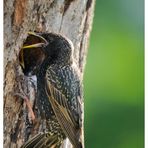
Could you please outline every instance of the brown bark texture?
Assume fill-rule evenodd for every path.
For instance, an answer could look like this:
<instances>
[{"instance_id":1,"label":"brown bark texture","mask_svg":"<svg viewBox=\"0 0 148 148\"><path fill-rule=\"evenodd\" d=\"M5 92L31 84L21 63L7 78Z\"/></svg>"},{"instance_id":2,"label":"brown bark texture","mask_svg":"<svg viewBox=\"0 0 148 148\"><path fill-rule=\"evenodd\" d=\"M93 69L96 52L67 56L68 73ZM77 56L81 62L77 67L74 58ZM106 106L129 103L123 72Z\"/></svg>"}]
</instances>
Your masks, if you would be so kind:
<instances>
[{"instance_id":1,"label":"brown bark texture","mask_svg":"<svg viewBox=\"0 0 148 148\"><path fill-rule=\"evenodd\" d=\"M29 138L44 130L46 126L44 122L40 118L35 101L37 88L36 87L36 80L32 81L28 78L23 75L21 68L18 61L18 55L21 48L26 38L29 31L47 32L51 32L58 33L62 34L68 38L73 42L74 46L74 57L77 64L80 70L82 75L81 79L83 79L83 75L87 52L88 43L91 29L94 9L94 0L29 0L4 0L4 71L5 69L4 78L4 148L18 148ZM24 99L20 96L15 94L22 92L29 97L30 101L36 117L33 122L27 107ZM62 146L64 148L71 148L70 143L67 139Z\"/></svg>"}]
</instances>

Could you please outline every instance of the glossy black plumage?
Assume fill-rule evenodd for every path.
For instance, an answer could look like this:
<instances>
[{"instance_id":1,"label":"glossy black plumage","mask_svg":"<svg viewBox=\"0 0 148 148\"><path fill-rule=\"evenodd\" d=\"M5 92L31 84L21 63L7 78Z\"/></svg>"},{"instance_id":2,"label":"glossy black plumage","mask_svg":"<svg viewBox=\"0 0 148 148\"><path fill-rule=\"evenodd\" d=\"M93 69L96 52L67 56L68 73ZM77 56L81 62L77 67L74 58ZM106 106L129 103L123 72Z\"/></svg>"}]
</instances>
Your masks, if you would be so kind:
<instances>
[{"instance_id":1,"label":"glossy black plumage","mask_svg":"<svg viewBox=\"0 0 148 148\"><path fill-rule=\"evenodd\" d=\"M47 40L48 44L47 44L41 48L45 52L45 57L43 61L40 66L37 76L38 99L37 100L38 105L42 118L44 118L48 121L49 125L49 131L50 135L47 141L42 139L42 145L44 142L44 148L48 141L51 145L52 141L54 147L59 147L65 138L68 137L70 141L75 148L80 148L83 146L79 140L81 132L82 116L82 111L81 107L82 103L81 87L81 83L79 79L79 74L78 69L74 65L72 57L73 50L72 43L67 39L62 36L56 34L50 33L37 34ZM28 143L32 144L29 140L26 147L29 148ZM39 139L33 142L34 145Z\"/></svg>"}]
</instances>

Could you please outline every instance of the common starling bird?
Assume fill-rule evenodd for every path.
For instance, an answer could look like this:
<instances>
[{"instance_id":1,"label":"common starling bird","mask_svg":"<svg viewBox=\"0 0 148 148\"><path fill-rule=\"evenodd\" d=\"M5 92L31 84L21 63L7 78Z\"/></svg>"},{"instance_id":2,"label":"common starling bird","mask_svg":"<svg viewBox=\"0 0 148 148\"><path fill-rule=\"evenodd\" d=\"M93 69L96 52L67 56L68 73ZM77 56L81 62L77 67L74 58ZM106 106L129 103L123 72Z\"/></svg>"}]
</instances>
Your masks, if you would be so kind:
<instances>
[{"instance_id":1,"label":"common starling bird","mask_svg":"<svg viewBox=\"0 0 148 148\"><path fill-rule=\"evenodd\" d=\"M73 62L73 50L74 50L72 42L68 39L60 35L52 33L29 33L29 35L39 38L42 41L39 43L35 43L30 45L26 45L23 47L24 51L27 49L33 49L40 48L44 53L44 59L40 65L38 69L37 76L37 94L38 92L37 104L42 118L45 118L48 122L49 132L47 133L38 134L23 145L22 148L33 148L37 147L38 148L42 147L44 148L48 147L55 148L59 148L66 137L69 139L74 148L82 148L82 142L81 144L80 139L82 124L82 94L81 83L78 70ZM25 68L24 60L22 60L22 64Z\"/></svg>"}]
</instances>

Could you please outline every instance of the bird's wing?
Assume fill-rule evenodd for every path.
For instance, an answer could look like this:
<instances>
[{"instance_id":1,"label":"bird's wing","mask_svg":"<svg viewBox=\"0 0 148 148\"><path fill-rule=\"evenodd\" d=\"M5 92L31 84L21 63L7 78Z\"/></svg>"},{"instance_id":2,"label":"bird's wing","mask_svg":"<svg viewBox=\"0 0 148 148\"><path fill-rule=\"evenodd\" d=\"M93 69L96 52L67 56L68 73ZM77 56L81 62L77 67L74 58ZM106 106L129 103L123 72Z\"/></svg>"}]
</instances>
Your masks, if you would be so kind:
<instances>
[{"instance_id":1,"label":"bird's wing","mask_svg":"<svg viewBox=\"0 0 148 148\"><path fill-rule=\"evenodd\" d=\"M73 115L69 106L67 102L67 100L64 94L52 85L48 80L46 77L46 92L53 109L59 123L60 124L62 129L65 134L69 139L73 145L77 148L80 148L81 146L81 145L78 138L78 134L81 134L78 132L80 132L77 127L78 127L75 120L74 121Z\"/></svg>"}]
</instances>

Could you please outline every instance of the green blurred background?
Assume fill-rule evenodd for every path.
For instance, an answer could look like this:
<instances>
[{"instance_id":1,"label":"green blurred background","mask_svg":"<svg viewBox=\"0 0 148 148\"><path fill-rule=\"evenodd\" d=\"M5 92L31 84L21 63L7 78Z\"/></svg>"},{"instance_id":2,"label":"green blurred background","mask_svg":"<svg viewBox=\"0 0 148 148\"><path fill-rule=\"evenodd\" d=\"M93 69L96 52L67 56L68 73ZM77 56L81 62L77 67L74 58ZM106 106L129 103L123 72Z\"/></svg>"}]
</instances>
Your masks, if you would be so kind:
<instances>
[{"instance_id":1,"label":"green blurred background","mask_svg":"<svg viewBox=\"0 0 148 148\"><path fill-rule=\"evenodd\" d=\"M144 0L96 0L96 3L94 20L87 60L84 78L85 109L85 144L86 148L144 148Z\"/></svg>"}]
</instances>

